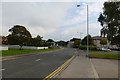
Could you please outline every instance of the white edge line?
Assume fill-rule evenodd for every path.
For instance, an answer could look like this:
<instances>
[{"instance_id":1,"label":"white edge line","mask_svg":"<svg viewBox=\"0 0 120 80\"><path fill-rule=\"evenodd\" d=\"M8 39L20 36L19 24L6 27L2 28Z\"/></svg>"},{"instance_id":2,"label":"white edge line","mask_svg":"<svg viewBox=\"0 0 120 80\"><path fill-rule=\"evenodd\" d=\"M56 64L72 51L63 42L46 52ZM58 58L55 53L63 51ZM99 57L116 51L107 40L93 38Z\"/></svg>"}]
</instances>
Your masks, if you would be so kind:
<instances>
[{"instance_id":1,"label":"white edge line","mask_svg":"<svg viewBox=\"0 0 120 80\"><path fill-rule=\"evenodd\" d=\"M99 77L97 72L91 60L90 58L90 61L91 65L95 78L98 80L99 80Z\"/></svg>"},{"instance_id":2,"label":"white edge line","mask_svg":"<svg viewBox=\"0 0 120 80\"><path fill-rule=\"evenodd\" d=\"M36 61L40 61L42 59L36 59L38 60L34 60Z\"/></svg>"},{"instance_id":3,"label":"white edge line","mask_svg":"<svg viewBox=\"0 0 120 80\"><path fill-rule=\"evenodd\" d=\"M4 69L0 69L0 71L6 70Z\"/></svg>"}]
</instances>

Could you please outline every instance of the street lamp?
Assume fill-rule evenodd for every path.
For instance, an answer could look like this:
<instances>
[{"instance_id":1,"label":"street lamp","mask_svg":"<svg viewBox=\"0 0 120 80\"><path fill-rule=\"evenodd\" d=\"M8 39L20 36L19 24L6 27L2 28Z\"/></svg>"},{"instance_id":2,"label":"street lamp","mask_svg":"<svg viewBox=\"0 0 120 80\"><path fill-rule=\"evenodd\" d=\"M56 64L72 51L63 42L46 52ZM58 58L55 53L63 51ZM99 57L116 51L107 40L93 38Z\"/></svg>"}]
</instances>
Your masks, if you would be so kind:
<instances>
[{"instance_id":1,"label":"street lamp","mask_svg":"<svg viewBox=\"0 0 120 80\"><path fill-rule=\"evenodd\" d=\"M83 5L86 5L87 9L86 8L87 12L87 56L89 52L89 35L88 37L89 33L89 21L88 17L89 19L88 14L88 4L83 3ZM77 5L77 7L80 7L82 5Z\"/></svg>"}]
</instances>

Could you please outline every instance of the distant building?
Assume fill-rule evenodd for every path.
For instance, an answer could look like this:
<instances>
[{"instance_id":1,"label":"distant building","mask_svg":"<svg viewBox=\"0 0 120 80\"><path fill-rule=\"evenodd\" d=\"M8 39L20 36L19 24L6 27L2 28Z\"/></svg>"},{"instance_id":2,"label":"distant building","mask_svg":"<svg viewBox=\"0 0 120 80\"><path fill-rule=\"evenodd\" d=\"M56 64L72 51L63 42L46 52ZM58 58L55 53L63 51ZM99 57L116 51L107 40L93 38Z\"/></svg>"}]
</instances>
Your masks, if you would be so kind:
<instances>
[{"instance_id":1,"label":"distant building","mask_svg":"<svg viewBox=\"0 0 120 80\"><path fill-rule=\"evenodd\" d=\"M0 36L0 45L4 44L2 45L7 44L8 40L7 41L7 37L3 36Z\"/></svg>"},{"instance_id":2,"label":"distant building","mask_svg":"<svg viewBox=\"0 0 120 80\"><path fill-rule=\"evenodd\" d=\"M67 47L68 46L69 47L73 47L74 41L77 40L82 40L79 38L72 38L68 43Z\"/></svg>"},{"instance_id":3,"label":"distant building","mask_svg":"<svg viewBox=\"0 0 120 80\"><path fill-rule=\"evenodd\" d=\"M103 45L100 44L100 42L102 38L103 37L98 36L93 36L92 38L95 46L96 45L98 47L103 47ZM104 45L104 47L109 47L110 46L110 42L108 40L106 45Z\"/></svg>"},{"instance_id":4,"label":"distant building","mask_svg":"<svg viewBox=\"0 0 120 80\"><path fill-rule=\"evenodd\" d=\"M92 38L95 46L96 45L98 47L102 46L101 45L100 43L101 37L99 36L96 36L92 37Z\"/></svg>"},{"instance_id":5,"label":"distant building","mask_svg":"<svg viewBox=\"0 0 120 80\"><path fill-rule=\"evenodd\" d=\"M8 41L6 37L2 36L0 36L0 50L8 50L8 46L6 46L2 43L6 43Z\"/></svg>"},{"instance_id":6,"label":"distant building","mask_svg":"<svg viewBox=\"0 0 120 80\"><path fill-rule=\"evenodd\" d=\"M74 41L69 41L67 46L69 47L73 47Z\"/></svg>"}]
</instances>

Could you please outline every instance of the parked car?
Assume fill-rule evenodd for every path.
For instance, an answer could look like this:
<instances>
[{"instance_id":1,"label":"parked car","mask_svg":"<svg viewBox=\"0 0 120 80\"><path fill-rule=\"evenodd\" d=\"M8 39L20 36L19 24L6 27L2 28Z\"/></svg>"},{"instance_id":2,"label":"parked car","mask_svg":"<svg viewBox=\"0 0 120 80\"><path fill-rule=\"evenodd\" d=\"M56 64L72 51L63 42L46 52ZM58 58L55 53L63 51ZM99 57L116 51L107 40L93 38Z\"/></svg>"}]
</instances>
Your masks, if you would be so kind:
<instances>
[{"instance_id":1,"label":"parked car","mask_svg":"<svg viewBox=\"0 0 120 80\"><path fill-rule=\"evenodd\" d=\"M120 51L120 47L111 47L108 49Z\"/></svg>"},{"instance_id":2,"label":"parked car","mask_svg":"<svg viewBox=\"0 0 120 80\"><path fill-rule=\"evenodd\" d=\"M110 49L106 48L101 48L102 51L112 51Z\"/></svg>"}]
</instances>

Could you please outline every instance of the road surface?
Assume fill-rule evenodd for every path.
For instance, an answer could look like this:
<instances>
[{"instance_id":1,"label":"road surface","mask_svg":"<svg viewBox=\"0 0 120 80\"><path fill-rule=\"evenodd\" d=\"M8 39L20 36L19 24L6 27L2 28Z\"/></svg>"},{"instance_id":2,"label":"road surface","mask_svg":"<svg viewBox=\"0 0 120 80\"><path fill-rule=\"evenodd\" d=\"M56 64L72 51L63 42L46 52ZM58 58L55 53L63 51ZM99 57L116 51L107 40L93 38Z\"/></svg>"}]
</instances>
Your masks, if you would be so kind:
<instances>
[{"instance_id":1,"label":"road surface","mask_svg":"<svg viewBox=\"0 0 120 80\"><path fill-rule=\"evenodd\" d=\"M56 69L61 65L73 55L75 54L76 50L71 48L65 48L64 50L54 51L56 52L51 52L43 54L39 54L27 56L23 56L23 57L12 60L7 60L2 62L3 70L3 72L2 77L5 78L43 78L50 74L52 72Z\"/></svg>"}]
</instances>

